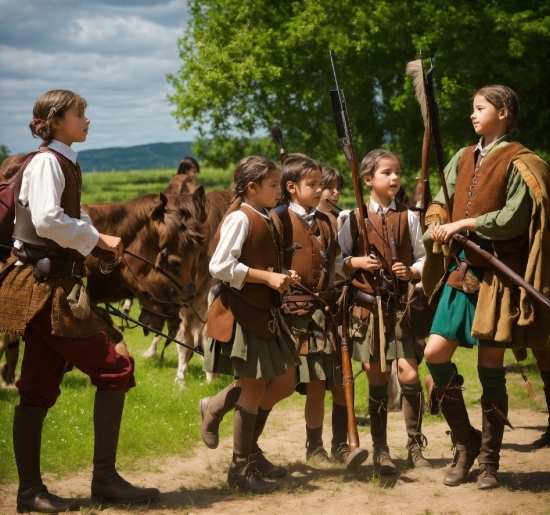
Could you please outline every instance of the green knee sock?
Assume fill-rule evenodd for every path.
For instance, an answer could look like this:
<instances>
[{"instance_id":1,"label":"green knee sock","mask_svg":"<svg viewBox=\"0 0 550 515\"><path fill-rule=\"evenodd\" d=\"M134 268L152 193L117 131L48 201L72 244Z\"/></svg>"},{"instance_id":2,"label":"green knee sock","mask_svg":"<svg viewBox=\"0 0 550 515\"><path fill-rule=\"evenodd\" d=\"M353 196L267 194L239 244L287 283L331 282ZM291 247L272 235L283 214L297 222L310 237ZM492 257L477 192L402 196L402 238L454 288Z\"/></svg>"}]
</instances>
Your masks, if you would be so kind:
<instances>
[{"instance_id":1,"label":"green knee sock","mask_svg":"<svg viewBox=\"0 0 550 515\"><path fill-rule=\"evenodd\" d=\"M417 383L411 384L406 384L400 383L400 385L403 395L415 395L421 392L422 392L422 386L419 380Z\"/></svg>"},{"instance_id":2,"label":"green knee sock","mask_svg":"<svg viewBox=\"0 0 550 515\"><path fill-rule=\"evenodd\" d=\"M488 368L478 365L478 374L483 390L482 394L484 398L498 398L506 396L506 370L504 367L500 368Z\"/></svg>"},{"instance_id":3,"label":"green knee sock","mask_svg":"<svg viewBox=\"0 0 550 515\"><path fill-rule=\"evenodd\" d=\"M456 368L451 361L439 364L426 363L432 377L435 385L439 387L447 386L453 377L453 375L457 372Z\"/></svg>"},{"instance_id":4,"label":"green knee sock","mask_svg":"<svg viewBox=\"0 0 550 515\"><path fill-rule=\"evenodd\" d=\"M381 386L377 386L369 384L369 396L375 399L379 400L388 397L388 384L386 383L386 384Z\"/></svg>"}]
</instances>

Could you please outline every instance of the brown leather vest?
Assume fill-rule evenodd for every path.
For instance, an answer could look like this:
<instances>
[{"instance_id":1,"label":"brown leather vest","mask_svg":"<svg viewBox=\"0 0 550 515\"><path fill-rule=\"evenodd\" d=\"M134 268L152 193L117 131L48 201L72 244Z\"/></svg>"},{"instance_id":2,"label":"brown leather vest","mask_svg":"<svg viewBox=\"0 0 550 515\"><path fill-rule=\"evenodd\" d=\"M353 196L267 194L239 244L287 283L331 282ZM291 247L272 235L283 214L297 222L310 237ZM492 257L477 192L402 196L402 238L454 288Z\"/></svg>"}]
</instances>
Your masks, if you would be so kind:
<instances>
[{"instance_id":1,"label":"brown leather vest","mask_svg":"<svg viewBox=\"0 0 550 515\"><path fill-rule=\"evenodd\" d=\"M336 247L336 233L327 215L316 210L315 220L311 226L299 215L288 208L281 212L277 211L282 224L285 252L284 266L288 269L295 270L301 278L301 283L309 289L316 292L326 290L330 285L330 281L334 274Z\"/></svg>"},{"instance_id":2,"label":"brown leather vest","mask_svg":"<svg viewBox=\"0 0 550 515\"><path fill-rule=\"evenodd\" d=\"M40 237L37 233L31 218L30 210L28 206L22 206L18 200L16 203L16 223L14 229L13 237L29 246L49 250L51 254L78 261L84 261L85 257L75 250L62 247L52 240ZM47 147L40 149L40 152L48 152L54 155L59 163L65 179L65 185L60 202L60 206L68 216L80 220L82 178L80 167L72 162L61 154ZM18 199L20 190L21 183L19 182L15 192L16 199Z\"/></svg>"},{"instance_id":3,"label":"brown leather vest","mask_svg":"<svg viewBox=\"0 0 550 515\"><path fill-rule=\"evenodd\" d=\"M475 145L465 148L460 158L453 202L453 221L477 217L481 215L502 209L506 204L508 179L507 170L513 158L524 146L516 142L512 142L488 154L476 171L475 166ZM522 254L527 250L528 242L528 231L523 234L508 240L491 241L485 240L488 248L492 246L497 255L518 274L524 269ZM487 261L466 250L466 258L473 266L488 267Z\"/></svg>"},{"instance_id":4,"label":"brown leather vest","mask_svg":"<svg viewBox=\"0 0 550 515\"><path fill-rule=\"evenodd\" d=\"M520 143L514 142L506 145L487 155L477 170L475 168L475 146L466 147L461 156L459 164L453 204L452 219L456 221L468 218L472 218L501 209L506 205L506 192L508 180L506 172L509 164L516 153L524 147Z\"/></svg>"},{"instance_id":5,"label":"brown leather vest","mask_svg":"<svg viewBox=\"0 0 550 515\"><path fill-rule=\"evenodd\" d=\"M369 244L374 244L376 248L376 255L382 262L385 273L389 276L392 265L390 242L393 228L399 261L408 266L413 264L413 256L409 230L407 208L397 203L397 211L389 210L382 216L369 210L368 212L367 233ZM360 256L367 255L371 251L365 251L362 236L363 224L359 224L359 211L357 208L350 217L350 229L353 242L352 256ZM364 270L357 270L352 280L352 285L363 291L372 294L376 292L376 275Z\"/></svg>"},{"instance_id":6,"label":"brown leather vest","mask_svg":"<svg viewBox=\"0 0 550 515\"><path fill-rule=\"evenodd\" d=\"M272 339L276 337L276 333L271 331L270 324L273 318L271 313L271 309L277 309L281 304L281 297L279 293L267 285L246 282L241 290L224 286L220 294L209 308L206 335L222 342L229 342L232 336L235 320L244 330L264 339ZM274 272L280 272L282 260L282 237L276 228L274 223L269 221L255 211L245 206L239 209L245 213L249 221L249 233L242 247L239 261L251 268L263 270L273 269Z\"/></svg>"}]
</instances>

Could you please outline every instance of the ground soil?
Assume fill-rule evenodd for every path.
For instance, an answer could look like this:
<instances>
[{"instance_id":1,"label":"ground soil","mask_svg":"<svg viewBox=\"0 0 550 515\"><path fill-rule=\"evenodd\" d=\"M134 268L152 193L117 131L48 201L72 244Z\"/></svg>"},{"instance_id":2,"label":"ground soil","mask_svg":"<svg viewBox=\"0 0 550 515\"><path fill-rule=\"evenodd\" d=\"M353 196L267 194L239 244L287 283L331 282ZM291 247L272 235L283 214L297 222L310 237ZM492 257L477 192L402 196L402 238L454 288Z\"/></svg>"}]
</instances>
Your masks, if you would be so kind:
<instances>
[{"instance_id":1,"label":"ground soil","mask_svg":"<svg viewBox=\"0 0 550 515\"><path fill-rule=\"evenodd\" d=\"M289 514L375 514L380 515L455 514L460 515L550 514L550 448L535 450L530 444L547 425L547 414L524 410L513 410L509 417L515 429L505 431L500 471L501 487L491 491L481 491L476 488L477 463L472 469L468 483L452 488L442 485L442 479L451 459L450 441L445 432L447 428L444 422L432 422L423 429L430 443L425 453L435 466L430 469L407 469L404 424L400 412L390 413L388 439L391 450L399 466L399 474L391 478L374 475L371 458L354 473L335 466L325 470L315 469L305 462L305 431L302 413L291 404L275 408L261 443L271 461L287 465L289 474L281 481L279 492L261 496L240 493L225 486L225 476L231 454L232 438L223 438L217 450L209 450L201 442L191 456L176 456L146 463L140 471L123 473L126 478L140 485L157 486L162 492L158 502L145 506L122 507L106 506L89 506L82 508L82 513L108 515L151 512L157 515L188 514L209 514L240 515L248 513ZM89 491L90 472L82 472L59 478L44 476L50 490L61 496L87 496ZM16 485L0 485L0 515L15 515ZM367 427L361 427L359 436L364 447L370 448L370 438ZM480 412L478 408L469 411L475 425L480 426ZM330 442L330 427L325 425L325 441Z\"/></svg>"}]
</instances>

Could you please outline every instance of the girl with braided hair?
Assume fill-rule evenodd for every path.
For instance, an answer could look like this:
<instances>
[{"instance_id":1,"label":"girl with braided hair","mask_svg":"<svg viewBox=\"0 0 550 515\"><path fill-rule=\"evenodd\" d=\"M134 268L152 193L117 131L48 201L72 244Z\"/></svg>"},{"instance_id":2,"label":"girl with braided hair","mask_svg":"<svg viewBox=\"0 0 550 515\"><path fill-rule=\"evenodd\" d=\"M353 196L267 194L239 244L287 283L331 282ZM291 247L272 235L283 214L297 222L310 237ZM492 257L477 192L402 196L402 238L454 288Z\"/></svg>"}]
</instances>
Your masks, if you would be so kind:
<instances>
[{"instance_id":1,"label":"girl with braided hair","mask_svg":"<svg viewBox=\"0 0 550 515\"><path fill-rule=\"evenodd\" d=\"M279 311L281 296L298 277L295 272L282 270L281 227L275 215L271 216L269 210L277 205L281 192L281 171L273 161L262 157L252 156L243 159L236 165L234 176L235 199L220 226L219 241L210 263L210 273L220 281L217 296L209 310L206 333L209 338L205 352L204 371L234 376L237 380L213 397L202 399L198 405L202 418L201 435L209 448L217 448L219 424L225 414L234 408L233 456L227 478L228 485L256 493L270 492L278 485L264 479L285 476L286 470L269 462L257 444L271 410L275 403L291 395L294 390L296 369L300 362L293 339Z\"/></svg>"}]
</instances>

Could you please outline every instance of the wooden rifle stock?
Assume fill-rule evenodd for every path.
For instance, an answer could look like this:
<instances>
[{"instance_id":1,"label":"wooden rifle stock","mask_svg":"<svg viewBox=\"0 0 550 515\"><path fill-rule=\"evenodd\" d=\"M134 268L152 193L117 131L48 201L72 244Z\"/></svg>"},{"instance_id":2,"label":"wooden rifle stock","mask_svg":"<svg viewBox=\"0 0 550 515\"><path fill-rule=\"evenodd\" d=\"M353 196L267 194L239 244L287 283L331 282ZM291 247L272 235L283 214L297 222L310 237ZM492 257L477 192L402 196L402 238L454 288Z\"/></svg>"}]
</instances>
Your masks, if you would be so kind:
<instances>
[{"instance_id":1,"label":"wooden rifle stock","mask_svg":"<svg viewBox=\"0 0 550 515\"><path fill-rule=\"evenodd\" d=\"M510 279L515 285L524 289L531 298L550 309L550 300L548 299L516 273L492 254L486 251L463 235L459 234L456 234L451 238L474 252L485 259L494 268Z\"/></svg>"},{"instance_id":2,"label":"wooden rifle stock","mask_svg":"<svg viewBox=\"0 0 550 515\"><path fill-rule=\"evenodd\" d=\"M397 251L397 244L392 224L390 227L390 242L391 264L392 266L396 263L400 261ZM391 269L390 272L392 280L392 286L396 310L400 312L401 306L398 279Z\"/></svg>"}]
</instances>

